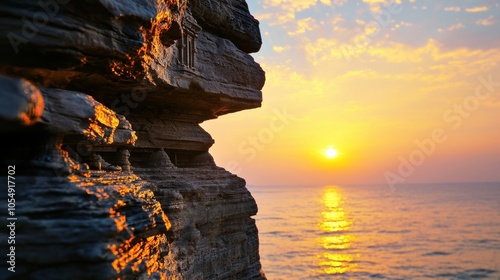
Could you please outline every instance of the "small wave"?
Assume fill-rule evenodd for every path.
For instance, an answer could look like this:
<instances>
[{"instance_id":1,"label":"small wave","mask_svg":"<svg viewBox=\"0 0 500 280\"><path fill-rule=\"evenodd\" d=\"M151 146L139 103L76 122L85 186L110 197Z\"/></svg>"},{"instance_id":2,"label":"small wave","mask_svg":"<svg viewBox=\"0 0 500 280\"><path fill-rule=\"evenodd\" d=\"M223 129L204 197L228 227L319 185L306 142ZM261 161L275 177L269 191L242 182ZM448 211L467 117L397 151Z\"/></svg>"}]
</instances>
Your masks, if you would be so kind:
<instances>
[{"instance_id":1,"label":"small wave","mask_svg":"<svg viewBox=\"0 0 500 280\"><path fill-rule=\"evenodd\" d=\"M432 252L427 253L421 255L423 256L445 256L450 255L452 254L448 252L438 251L434 251Z\"/></svg>"},{"instance_id":2,"label":"small wave","mask_svg":"<svg viewBox=\"0 0 500 280\"><path fill-rule=\"evenodd\" d=\"M353 277L346 278L338 278L341 279L394 279L387 275L379 273L360 272L356 272L352 273L353 272L349 272L344 275L347 277L347 276L351 276ZM327 279L336 279L332 277Z\"/></svg>"},{"instance_id":3,"label":"small wave","mask_svg":"<svg viewBox=\"0 0 500 280\"><path fill-rule=\"evenodd\" d=\"M379 229L378 234L400 234L411 233L411 230L380 230Z\"/></svg>"},{"instance_id":4,"label":"small wave","mask_svg":"<svg viewBox=\"0 0 500 280\"><path fill-rule=\"evenodd\" d=\"M278 231L269 231L271 232L267 232L259 233L263 236L270 236L273 238L280 238L285 239L289 241L298 241L302 240L303 237L298 235L291 234L290 232Z\"/></svg>"},{"instance_id":5,"label":"small wave","mask_svg":"<svg viewBox=\"0 0 500 280\"><path fill-rule=\"evenodd\" d=\"M470 240L470 242L480 244L485 244L498 242L498 240L488 239L478 239L474 240Z\"/></svg>"},{"instance_id":6,"label":"small wave","mask_svg":"<svg viewBox=\"0 0 500 280\"><path fill-rule=\"evenodd\" d=\"M284 218L278 217L261 217L263 218L259 218L256 220L262 220L260 221L265 220L284 220Z\"/></svg>"},{"instance_id":7,"label":"small wave","mask_svg":"<svg viewBox=\"0 0 500 280\"><path fill-rule=\"evenodd\" d=\"M402 265L400 266L394 266L395 269L406 271L417 271L422 269L422 267L420 266L406 265Z\"/></svg>"},{"instance_id":8,"label":"small wave","mask_svg":"<svg viewBox=\"0 0 500 280\"><path fill-rule=\"evenodd\" d=\"M385 279L388 277L383 274L372 274L371 273L370 278L377 279Z\"/></svg>"},{"instance_id":9,"label":"small wave","mask_svg":"<svg viewBox=\"0 0 500 280\"><path fill-rule=\"evenodd\" d=\"M325 231L317 232L317 235L320 236L331 236L332 234L339 235L350 233L352 233L353 232L347 229L345 230L338 230L334 232L329 232Z\"/></svg>"},{"instance_id":10,"label":"small wave","mask_svg":"<svg viewBox=\"0 0 500 280\"><path fill-rule=\"evenodd\" d=\"M498 272L494 270L484 269L474 269L470 270L466 270L461 272L455 273L447 273L435 275L437 277L443 278L464 279L479 279L488 278L493 274L497 273Z\"/></svg>"},{"instance_id":11,"label":"small wave","mask_svg":"<svg viewBox=\"0 0 500 280\"><path fill-rule=\"evenodd\" d=\"M269 235L276 236L283 235L287 235L291 234L289 232L279 231L271 231L269 232L263 232L260 234L265 235Z\"/></svg>"},{"instance_id":12,"label":"small wave","mask_svg":"<svg viewBox=\"0 0 500 280\"><path fill-rule=\"evenodd\" d=\"M431 227L433 228L437 228L441 229L445 228L449 228L449 225L445 224L435 224Z\"/></svg>"}]
</instances>

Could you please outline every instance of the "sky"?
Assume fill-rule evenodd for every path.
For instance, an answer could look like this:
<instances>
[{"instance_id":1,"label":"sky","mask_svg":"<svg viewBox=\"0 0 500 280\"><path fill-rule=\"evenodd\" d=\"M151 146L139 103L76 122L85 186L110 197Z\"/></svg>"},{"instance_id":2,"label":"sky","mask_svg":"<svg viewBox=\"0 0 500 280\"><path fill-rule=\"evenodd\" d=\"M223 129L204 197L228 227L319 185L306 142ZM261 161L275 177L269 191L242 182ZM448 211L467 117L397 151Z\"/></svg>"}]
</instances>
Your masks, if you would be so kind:
<instances>
[{"instance_id":1,"label":"sky","mask_svg":"<svg viewBox=\"0 0 500 280\"><path fill-rule=\"evenodd\" d=\"M383 184L394 186L401 184L447 182L500 182L500 1L492 0L461 1L389 0L247 0L250 11L259 21L263 42L261 50L252 55L266 73L262 107L219 117L201 124L216 141L210 151L218 165L244 178L251 185L276 186L284 185ZM325 157L325 151L331 147L339 153L335 158Z\"/></svg>"}]
</instances>

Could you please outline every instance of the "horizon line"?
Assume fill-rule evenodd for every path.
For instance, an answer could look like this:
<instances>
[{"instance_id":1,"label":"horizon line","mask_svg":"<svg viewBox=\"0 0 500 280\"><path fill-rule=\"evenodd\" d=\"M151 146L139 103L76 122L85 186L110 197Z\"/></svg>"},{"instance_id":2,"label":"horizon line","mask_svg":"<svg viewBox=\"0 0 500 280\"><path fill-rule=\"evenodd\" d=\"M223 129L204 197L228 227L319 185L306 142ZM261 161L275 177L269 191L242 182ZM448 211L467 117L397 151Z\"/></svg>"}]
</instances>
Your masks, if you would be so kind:
<instances>
[{"instance_id":1,"label":"horizon line","mask_svg":"<svg viewBox=\"0 0 500 280\"><path fill-rule=\"evenodd\" d=\"M271 184L267 185L255 184L251 184L247 183L246 186L257 187L314 187L322 186L320 187L333 186L355 187L372 186L382 186L391 187L387 184L380 183L378 184L372 183L362 184L364 183L348 184L319 184L297 185L277 185ZM500 181L445 181L441 182L426 182L406 183L402 183L392 187L401 186L407 186L430 185L453 185L476 184L499 184L500 187Z\"/></svg>"}]
</instances>

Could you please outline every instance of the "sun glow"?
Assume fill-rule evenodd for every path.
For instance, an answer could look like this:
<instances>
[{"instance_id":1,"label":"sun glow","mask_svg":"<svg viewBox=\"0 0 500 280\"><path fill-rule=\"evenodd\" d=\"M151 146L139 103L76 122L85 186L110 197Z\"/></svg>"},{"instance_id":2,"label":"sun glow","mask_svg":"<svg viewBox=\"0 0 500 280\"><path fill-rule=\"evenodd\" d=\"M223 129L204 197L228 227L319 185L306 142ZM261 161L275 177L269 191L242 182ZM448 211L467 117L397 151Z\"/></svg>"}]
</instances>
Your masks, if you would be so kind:
<instances>
[{"instance_id":1,"label":"sun glow","mask_svg":"<svg viewBox=\"0 0 500 280\"><path fill-rule=\"evenodd\" d=\"M324 152L325 157L326 157L330 159L336 158L337 157L339 153L338 152L335 148L331 147L328 147Z\"/></svg>"}]
</instances>

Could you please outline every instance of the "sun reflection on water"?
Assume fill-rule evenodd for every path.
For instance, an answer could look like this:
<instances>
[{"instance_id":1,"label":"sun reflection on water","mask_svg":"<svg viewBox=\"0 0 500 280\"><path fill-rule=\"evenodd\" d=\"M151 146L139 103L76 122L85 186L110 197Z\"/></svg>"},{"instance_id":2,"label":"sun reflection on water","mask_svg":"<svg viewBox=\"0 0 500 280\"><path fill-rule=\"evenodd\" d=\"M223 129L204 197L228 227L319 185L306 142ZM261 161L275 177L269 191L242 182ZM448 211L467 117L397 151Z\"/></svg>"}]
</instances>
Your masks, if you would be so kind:
<instances>
[{"instance_id":1,"label":"sun reflection on water","mask_svg":"<svg viewBox=\"0 0 500 280\"><path fill-rule=\"evenodd\" d=\"M319 244L322 248L323 253L318 256L318 262L320 266L325 274L343 274L347 272L352 271L357 267L357 263L353 261L360 256L347 252L355 240L355 236L349 233L352 223L344 209L344 198L337 187L329 186L324 189L323 196L321 201L324 207L321 215L322 219L318 224L324 235L319 239Z\"/></svg>"}]
</instances>

